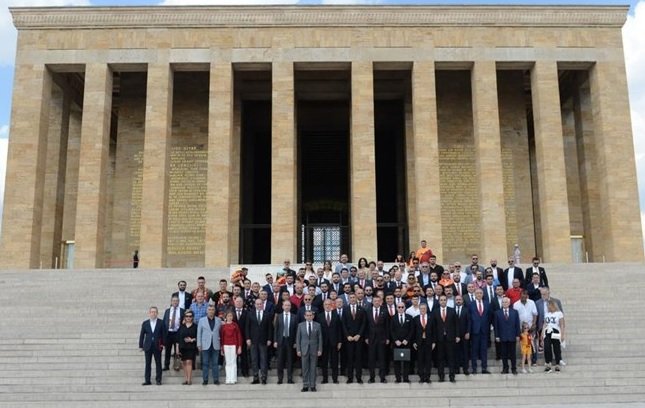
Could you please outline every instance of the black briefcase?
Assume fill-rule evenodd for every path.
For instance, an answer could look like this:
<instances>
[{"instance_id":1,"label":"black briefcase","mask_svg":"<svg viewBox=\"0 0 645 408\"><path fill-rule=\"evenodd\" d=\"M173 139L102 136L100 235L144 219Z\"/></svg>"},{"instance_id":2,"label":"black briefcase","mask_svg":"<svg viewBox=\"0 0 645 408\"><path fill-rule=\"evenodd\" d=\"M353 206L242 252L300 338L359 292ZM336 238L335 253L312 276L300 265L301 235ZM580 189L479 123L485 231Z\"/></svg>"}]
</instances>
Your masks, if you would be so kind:
<instances>
[{"instance_id":1,"label":"black briefcase","mask_svg":"<svg viewBox=\"0 0 645 408\"><path fill-rule=\"evenodd\" d=\"M410 361L410 349L404 348L394 348L393 351L393 357L394 361L401 361L405 362Z\"/></svg>"}]
</instances>

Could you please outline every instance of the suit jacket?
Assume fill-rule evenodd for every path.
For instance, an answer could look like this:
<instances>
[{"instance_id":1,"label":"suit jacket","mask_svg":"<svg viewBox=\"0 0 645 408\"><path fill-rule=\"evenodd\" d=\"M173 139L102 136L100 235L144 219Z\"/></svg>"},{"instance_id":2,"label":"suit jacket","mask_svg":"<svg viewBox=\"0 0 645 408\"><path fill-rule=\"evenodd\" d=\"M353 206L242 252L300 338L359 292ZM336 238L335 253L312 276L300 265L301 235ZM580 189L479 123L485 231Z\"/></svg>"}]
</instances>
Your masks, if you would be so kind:
<instances>
[{"instance_id":1,"label":"suit jacket","mask_svg":"<svg viewBox=\"0 0 645 408\"><path fill-rule=\"evenodd\" d=\"M509 308L509 319L505 318L504 310L502 309L495 312L494 325L495 333L495 337L500 339L503 342L515 341L520 335L521 330L520 325L519 313L512 308Z\"/></svg>"},{"instance_id":2,"label":"suit jacket","mask_svg":"<svg viewBox=\"0 0 645 408\"><path fill-rule=\"evenodd\" d=\"M272 325L273 315L264 311L261 322L258 322L257 317L257 311L251 309L248 313L244 332L246 340L251 340L252 344L266 345L267 341L273 340L273 336Z\"/></svg>"},{"instance_id":3,"label":"suit jacket","mask_svg":"<svg viewBox=\"0 0 645 408\"><path fill-rule=\"evenodd\" d=\"M221 348L220 333L220 329L222 325L222 322L220 318L216 316L214 318L215 323L212 330L211 330L207 315L199 320L197 331L197 347L205 350L209 349L212 345L215 350L219 350Z\"/></svg>"},{"instance_id":4,"label":"suit jacket","mask_svg":"<svg viewBox=\"0 0 645 408\"><path fill-rule=\"evenodd\" d=\"M493 314L494 313L502 308L502 304L498 296L495 296L491 302L490 302L492 310Z\"/></svg>"},{"instance_id":5,"label":"suit jacket","mask_svg":"<svg viewBox=\"0 0 645 408\"><path fill-rule=\"evenodd\" d=\"M544 300L540 298L539 300L535 302L538 313L537 321L536 322L536 326L538 330L542 330L544 322L544 310L545 306L544 304ZM564 313L561 302L560 300L556 298L550 297L551 300L555 301L558 306L559 309Z\"/></svg>"},{"instance_id":6,"label":"suit jacket","mask_svg":"<svg viewBox=\"0 0 645 408\"><path fill-rule=\"evenodd\" d=\"M434 309L432 316L432 328L435 338L435 343L441 341L455 342L457 337L459 337L459 324L454 309L450 308L446 308L446 318L444 322L441 316L441 307Z\"/></svg>"},{"instance_id":7,"label":"suit jacket","mask_svg":"<svg viewBox=\"0 0 645 408\"><path fill-rule=\"evenodd\" d=\"M261 291L266 291L268 295L268 300L272 302L273 302L273 287L272 285L267 283L263 287L262 285Z\"/></svg>"},{"instance_id":8,"label":"suit jacket","mask_svg":"<svg viewBox=\"0 0 645 408\"><path fill-rule=\"evenodd\" d=\"M242 309L241 314L239 320L237 317L237 313L236 309L233 310L234 316L234 321L237 323L241 333L242 336L245 340L245 335L246 323L248 315L248 313L246 309Z\"/></svg>"},{"instance_id":9,"label":"suit jacket","mask_svg":"<svg viewBox=\"0 0 645 408\"><path fill-rule=\"evenodd\" d=\"M143 321L140 332L139 341L139 347L145 351L150 351L161 350L164 344L164 334L166 330L162 319L157 319L154 331L153 330L149 319L144 321Z\"/></svg>"},{"instance_id":10,"label":"suit jacket","mask_svg":"<svg viewBox=\"0 0 645 408\"><path fill-rule=\"evenodd\" d=\"M280 313L275 315L274 328L274 332L273 341L280 347L282 346L284 339L284 313ZM296 332L298 324L297 317L294 313L290 313L289 324L288 333L289 331L288 342L289 347L291 347L295 344L296 336Z\"/></svg>"},{"instance_id":11,"label":"suit jacket","mask_svg":"<svg viewBox=\"0 0 645 408\"><path fill-rule=\"evenodd\" d=\"M331 348L328 350L336 350L338 343L342 343L342 336L343 330L341 321L335 310L331 310L331 317L329 326L326 319L326 313L324 310L317 314L316 319L321 326L323 346L326 348Z\"/></svg>"},{"instance_id":12,"label":"suit jacket","mask_svg":"<svg viewBox=\"0 0 645 408\"><path fill-rule=\"evenodd\" d=\"M491 302L491 298L490 300L489 295L488 290L489 292L488 286L486 286L483 288L484 300L485 300L490 303ZM492 288L492 294L494 298L495 296L495 289L496 285L493 285Z\"/></svg>"},{"instance_id":13,"label":"suit jacket","mask_svg":"<svg viewBox=\"0 0 645 408\"><path fill-rule=\"evenodd\" d=\"M366 308L366 339L369 339L369 345L371 346L378 342L384 342L389 339L389 315L386 308L380 306L377 320L374 320L374 306Z\"/></svg>"},{"instance_id":14,"label":"suit jacket","mask_svg":"<svg viewBox=\"0 0 645 408\"><path fill-rule=\"evenodd\" d=\"M466 305L462 305L461 308L460 313L457 317L459 325L459 331L458 329L459 337L463 338L465 334L469 333L470 327L469 328L470 314L469 309ZM457 309L455 306L455 312L457 315Z\"/></svg>"},{"instance_id":15,"label":"suit jacket","mask_svg":"<svg viewBox=\"0 0 645 408\"><path fill-rule=\"evenodd\" d=\"M330 290L330 291L333 290L338 294L339 297L342 293L342 285L340 282L336 283L330 282L329 286Z\"/></svg>"},{"instance_id":16,"label":"suit jacket","mask_svg":"<svg viewBox=\"0 0 645 408\"><path fill-rule=\"evenodd\" d=\"M459 292L457 289L457 285L461 287L461 293L462 297L466 295L467 291L467 285L461 282L457 283L455 283L457 282L453 283L453 295L456 296L460 293Z\"/></svg>"},{"instance_id":17,"label":"suit jacket","mask_svg":"<svg viewBox=\"0 0 645 408\"><path fill-rule=\"evenodd\" d=\"M508 268L503 271L501 275L498 275L498 276L500 283L504 289L504 291L508 290L509 287L508 282L508 277L509 269L511 268ZM524 283L525 281L521 268L517 267L514 267L514 271L513 276L514 279L519 279L520 283L521 283L521 287L524 287Z\"/></svg>"},{"instance_id":18,"label":"suit jacket","mask_svg":"<svg viewBox=\"0 0 645 408\"><path fill-rule=\"evenodd\" d=\"M548 283L548 279L544 268L538 265L538 269L540 278L540 285L547 287L549 286ZM531 282L533 272L533 268L532 266L528 268L527 268L525 272L524 282L522 282L522 287L525 287L525 285Z\"/></svg>"},{"instance_id":19,"label":"suit jacket","mask_svg":"<svg viewBox=\"0 0 645 408\"><path fill-rule=\"evenodd\" d=\"M305 317L306 307L303 301L303 303L297 312L298 322L302 322L305 321ZM314 319L315 319L319 309L312 305L311 308L314 314Z\"/></svg>"},{"instance_id":20,"label":"suit jacket","mask_svg":"<svg viewBox=\"0 0 645 408\"><path fill-rule=\"evenodd\" d=\"M170 315L172 307L165 310L163 318L164 326L164 344L169 344L168 337L169 332L170 328L170 319L171 315ZM177 325L177 331L181 325L184 315L184 309L181 309L178 305L178 310L177 317L179 321Z\"/></svg>"},{"instance_id":21,"label":"suit jacket","mask_svg":"<svg viewBox=\"0 0 645 408\"><path fill-rule=\"evenodd\" d=\"M343 337L346 338L350 336L354 336L359 335L363 338L365 333L366 327L366 318L365 311L361 308L357 306L356 311L355 317L352 317L351 309L351 305L344 306L342 320L343 333Z\"/></svg>"},{"instance_id":22,"label":"suit jacket","mask_svg":"<svg viewBox=\"0 0 645 408\"><path fill-rule=\"evenodd\" d=\"M527 288L529 298L535 302L536 302L541 299L541 293L540 289L544 287L545 286L539 285L536 289L535 286L531 283L527 283L526 290Z\"/></svg>"},{"instance_id":23,"label":"suit jacket","mask_svg":"<svg viewBox=\"0 0 645 408\"><path fill-rule=\"evenodd\" d=\"M486 301L482 299L483 309L483 313L480 317L478 310L477 301L471 302L468 307L470 316L469 323L469 330L468 330L471 335L488 335L490 331L490 326L492 322L492 310L490 304Z\"/></svg>"},{"instance_id":24,"label":"suit jacket","mask_svg":"<svg viewBox=\"0 0 645 408\"><path fill-rule=\"evenodd\" d=\"M191 304L192 304L192 295L190 292L186 291L184 292L185 294L184 309L189 309ZM173 297L175 296L179 298L179 291L172 293L171 297Z\"/></svg>"},{"instance_id":25,"label":"suit jacket","mask_svg":"<svg viewBox=\"0 0 645 408\"><path fill-rule=\"evenodd\" d=\"M464 292L463 297L464 304L467 306L471 303L470 296L468 293L469 292ZM473 299L475 299L474 292L473 294Z\"/></svg>"},{"instance_id":26,"label":"suit jacket","mask_svg":"<svg viewBox=\"0 0 645 408\"><path fill-rule=\"evenodd\" d=\"M296 350L304 356L308 355L310 353L315 353L322 352L323 343L322 332L319 322L314 321L311 322L312 327L310 335L307 332L307 326L308 322L307 321L299 323L296 333Z\"/></svg>"},{"instance_id":27,"label":"suit jacket","mask_svg":"<svg viewBox=\"0 0 645 408\"><path fill-rule=\"evenodd\" d=\"M420 345L424 342L423 334L425 333L425 339L426 343L430 343L434 342L434 334L432 331L432 314L428 313L426 316L426 325L424 329L421 320L421 315L414 317L413 322L413 328L412 332L413 336L413 343Z\"/></svg>"},{"instance_id":28,"label":"suit jacket","mask_svg":"<svg viewBox=\"0 0 645 408\"><path fill-rule=\"evenodd\" d=\"M414 331L414 322L412 317L404 313L403 315L404 321L402 325L400 322L400 316L397 312L395 315L390 318L390 331L389 329L391 344L395 347L399 347L394 345L394 341L402 341L406 340L409 344L407 346L401 345L400 347L410 347L410 343L412 342Z\"/></svg>"},{"instance_id":29,"label":"suit jacket","mask_svg":"<svg viewBox=\"0 0 645 408\"><path fill-rule=\"evenodd\" d=\"M323 310L324 304L323 294L322 293L315 296L312 302L312 306L319 310ZM329 292L326 293L326 298L329 299Z\"/></svg>"}]
</instances>

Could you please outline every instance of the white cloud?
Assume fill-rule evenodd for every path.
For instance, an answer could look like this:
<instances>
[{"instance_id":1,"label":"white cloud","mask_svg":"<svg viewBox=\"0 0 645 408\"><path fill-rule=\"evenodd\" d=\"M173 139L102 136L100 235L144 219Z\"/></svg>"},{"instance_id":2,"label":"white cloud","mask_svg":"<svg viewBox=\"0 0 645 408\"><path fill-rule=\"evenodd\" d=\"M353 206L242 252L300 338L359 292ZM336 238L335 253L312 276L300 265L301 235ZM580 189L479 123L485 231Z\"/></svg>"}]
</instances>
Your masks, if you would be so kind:
<instances>
[{"instance_id":1,"label":"white cloud","mask_svg":"<svg viewBox=\"0 0 645 408\"><path fill-rule=\"evenodd\" d=\"M77 5L90 5L89 0L0 0L0 36L3 44L0 48L0 66L13 65L15 57L16 43L16 32L11 15L9 11L8 7L12 6L54 6Z\"/></svg>"},{"instance_id":2,"label":"white cloud","mask_svg":"<svg viewBox=\"0 0 645 408\"><path fill-rule=\"evenodd\" d=\"M645 235L645 51L645 5L645 1L640 0L634 8L634 15L628 16L627 21L623 29L623 37L631 110L632 126L640 195L641 217L643 228Z\"/></svg>"},{"instance_id":3,"label":"white cloud","mask_svg":"<svg viewBox=\"0 0 645 408\"><path fill-rule=\"evenodd\" d=\"M3 125L1 126L0 127L0 139L4 138L4 139L8 138L9 130L9 126L7 125ZM1 166L1 161L0 164Z\"/></svg>"}]
</instances>

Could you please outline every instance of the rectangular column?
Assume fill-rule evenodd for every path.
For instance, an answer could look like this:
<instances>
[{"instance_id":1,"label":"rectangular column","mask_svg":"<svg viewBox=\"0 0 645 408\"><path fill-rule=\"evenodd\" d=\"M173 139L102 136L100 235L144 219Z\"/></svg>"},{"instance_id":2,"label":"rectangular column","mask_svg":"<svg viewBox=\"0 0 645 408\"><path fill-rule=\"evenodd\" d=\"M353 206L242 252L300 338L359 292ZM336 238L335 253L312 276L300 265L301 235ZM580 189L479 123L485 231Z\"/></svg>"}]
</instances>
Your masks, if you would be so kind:
<instances>
[{"instance_id":1,"label":"rectangular column","mask_svg":"<svg viewBox=\"0 0 645 408\"><path fill-rule=\"evenodd\" d=\"M534 122L535 144L535 156L537 173L543 254L535 254L541 256L544 262L558 262L567 263L571 262L570 226L568 205L563 135L561 116L557 63L553 61L537 61L531 71L531 86Z\"/></svg>"},{"instance_id":2,"label":"rectangular column","mask_svg":"<svg viewBox=\"0 0 645 408\"><path fill-rule=\"evenodd\" d=\"M271 200L271 260L272 264L278 264L287 259L295 260L298 228L297 217L298 198L297 193L297 177L296 142L294 88L294 67L292 62L274 62L272 68L272 110L271 149L272 153L271 162L271 197L261 198Z\"/></svg>"},{"instance_id":3,"label":"rectangular column","mask_svg":"<svg viewBox=\"0 0 645 408\"><path fill-rule=\"evenodd\" d=\"M441 209L441 198L439 172L439 154L437 108L435 81L435 66L434 61L416 61L413 66L412 77L413 131L414 145L413 154L411 158L414 163L414 183L416 214L415 219L410 218L410 224L415 223L417 235L410 237L410 247L413 251L418 247L421 240L426 240L429 246L441 262L448 261L443 259L443 247Z\"/></svg>"},{"instance_id":4,"label":"rectangular column","mask_svg":"<svg viewBox=\"0 0 645 408\"><path fill-rule=\"evenodd\" d=\"M373 70L373 65L371 61L353 61L351 67L351 105L350 163L351 179L350 185L352 254L351 259L355 261L361 256L371 260L377 259L377 232L375 149L374 99Z\"/></svg>"},{"instance_id":5,"label":"rectangular column","mask_svg":"<svg viewBox=\"0 0 645 408\"><path fill-rule=\"evenodd\" d=\"M205 267L228 267L230 263L230 246L233 235L238 232L233 227L230 222L233 204L232 199L232 164L233 106L233 77L232 66L230 62L216 62L211 64L210 73L208 159L207 193L206 202L207 208L205 242Z\"/></svg>"},{"instance_id":6,"label":"rectangular column","mask_svg":"<svg viewBox=\"0 0 645 408\"><path fill-rule=\"evenodd\" d=\"M643 241L640 214L632 131L624 61L596 62L590 71L590 82L596 155L597 160L596 164L599 186L603 236L593 240L601 239L604 245L603 255L606 261L615 262L620 261L643 262Z\"/></svg>"},{"instance_id":7,"label":"rectangular column","mask_svg":"<svg viewBox=\"0 0 645 408\"><path fill-rule=\"evenodd\" d=\"M19 268L23 269L39 267L40 255L43 189L45 172L45 162L52 80L48 69L43 65L31 65L18 63L15 70L10 133L8 149L1 241L0 267L7 269Z\"/></svg>"},{"instance_id":8,"label":"rectangular column","mask_svg":"<svg viewBox=\"0 0 645 408\"><path fill-rule=\"evenodd\" d=\"M109 67L105 64L87 64L85 71L85 82L81 130L79 174L76 219L76 253L74 263L74 268L99 268L104 266L104 248L106 199L110 127L112 102L113 74Z\"/></svg>"},{"instance_id":9,"label":"rectangular column","mask_svg":"<svg viewBox=\"0 0 645 408\"><path fill-rule=\"evenodd\" d=\"M168 194L170 153L170 145L172 129L173 74L169 63L148 64L146 103L142 192L143 201L141 211L140 254L140 267L151 268L165 268L166 262L167 229L168 211Z\"/></svg>"},{"instance_id":10,"label":"rectangular column","mask_svg":"<svg viewBox=\"0 0 645 408\"><path fill-rule=\"evenodd\" d=\"M479 189L479 199L481 223L480 232L480 256L487 262L492 258L503 260L507 258L505 202L504 197L504 185L501 152L500 124L498 103L496 61L476 61L473 66L471 74L473 121L476 167Z\"/></svg>"}]
</instances>

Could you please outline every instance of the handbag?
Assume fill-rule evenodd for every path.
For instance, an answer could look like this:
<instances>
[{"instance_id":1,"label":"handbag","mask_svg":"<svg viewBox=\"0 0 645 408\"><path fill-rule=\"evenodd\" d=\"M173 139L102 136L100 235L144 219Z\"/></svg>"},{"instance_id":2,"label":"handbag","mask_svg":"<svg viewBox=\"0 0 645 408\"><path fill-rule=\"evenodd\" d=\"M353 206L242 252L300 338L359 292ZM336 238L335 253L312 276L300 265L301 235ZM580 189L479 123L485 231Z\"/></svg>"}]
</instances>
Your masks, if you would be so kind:
<instances>
[{"instance_id":1,"label":"handbag","mask_svg":"<svg viewBox=\"0 0 645 408\"><path fill-rule=\"evenodd\" d=\"M559 333L555 333L555 332L551 334L551 340L556 340L560 341L561 339L561 334Z\"/></svg>"},{"instance_id":2,"label":"handbag","mask_svg":"<svg viewBox=\"0 0 645 408\"><path fill-rule=\"evenodd\" d=\"M393 351L393 357L394 361L398 361L405 362L410 361L410 349L404 348L394 348Z\"/></svg>"},{"instance_id":3,"label":"handbag","mask_svg":"<svg viewBox=\"0 0 645 408\"><path fill-rule=\"evenodd\" d=\"M173 364L173 368L175 371L179 371L181 367L181 361L180 356L176 355L175 354Z\"/></svg>"}]
</instances>

